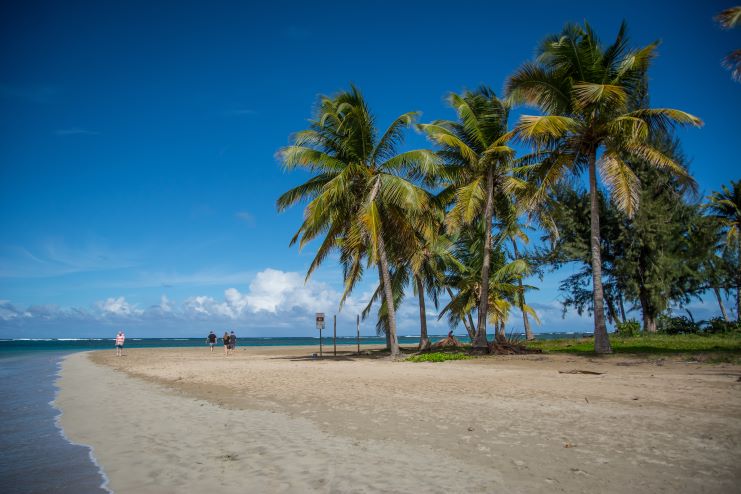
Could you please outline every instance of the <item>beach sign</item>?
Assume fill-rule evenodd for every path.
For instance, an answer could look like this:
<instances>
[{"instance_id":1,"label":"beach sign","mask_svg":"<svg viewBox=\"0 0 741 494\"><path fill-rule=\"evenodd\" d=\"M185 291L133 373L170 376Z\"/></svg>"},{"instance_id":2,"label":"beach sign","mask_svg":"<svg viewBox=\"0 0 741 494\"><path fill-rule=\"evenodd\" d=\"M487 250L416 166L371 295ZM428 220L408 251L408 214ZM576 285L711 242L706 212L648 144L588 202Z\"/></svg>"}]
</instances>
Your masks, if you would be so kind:
<instances>
[{"instance_id":1,"label":"beach sign","mask_svg":"<svg viewBox=\"0 0 741 494\"><path fill-rule=\"evenodd\" d=\"M319 329L324 329L325 325L324 320L324 313L316 313L316 328Z\"/></svg>"}]
</instances>

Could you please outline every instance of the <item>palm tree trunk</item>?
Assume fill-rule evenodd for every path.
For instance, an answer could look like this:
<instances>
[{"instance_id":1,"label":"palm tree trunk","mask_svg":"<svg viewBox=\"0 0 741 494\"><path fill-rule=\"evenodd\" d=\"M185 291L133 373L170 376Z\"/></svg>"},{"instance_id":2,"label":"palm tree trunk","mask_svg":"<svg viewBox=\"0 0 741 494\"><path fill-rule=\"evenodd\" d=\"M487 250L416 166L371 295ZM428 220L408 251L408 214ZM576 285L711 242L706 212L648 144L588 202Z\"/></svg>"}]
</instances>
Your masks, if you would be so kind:
<instances>
[{"instance_id":1,"label":"palm tree trunk","mask_svg":"<svg viewBox=\"0 0 741 494\"><path fill-rule=\"evenodd\" d=\"M591 210L590 218L591 234L591 258L593 281L594 338L595 352L600 354L613 353L610 343L605 322L603 286L602 285L600 229L599 206L596 173L596 149L591 149L589 159L589 179Z\"/></svg>"},{"instance_id":2,"label":"palm tree trunk","mask_svg":"<svg viewBox=\"0 0 741 494\"><path fill-rule=\"evenodd\" d=\"M713 290L717 299L721 312L721 313L723 317L726 322L729 322L729 318L727 314L726 310L724 306L720 291L718 287L713 287Z\"/></svg>"},{"instance_id":3,"label":"palm tree trunk","mask_svg":"<svg viewBox=\"0 0 741 494\"><path fill-rule=\"evenodd\" d=\"M387 330L391 356L396 358L400 352L396 330L395 317L395 311L393 293L390 277L389 269L383 236L379 234L378 239L378 244L379 262L381 266L382 283L387 306L388 327Z\"/></svg>"},{"instance_id":4,"label":"palm tree trunk","mask_svg":"<svg viewBox=\"0 0 741 494\"><path fill-rule=\"evenodd\" d=\"M475 324L470 312L467 315L467 317L471 330L469 335L470 337L472 344L475 338Z\"/></svg>"},{"instance_id":5,"label":"palm tree trunk","mask_svg":"<svg viewBox=\"0 0 741 494\"><path fill-rule=\"evenodd\" d=\"M623 322L618 317L617 311L615 305L613 297L608 295L605 298L607 305L609 317L615 324Z\"/></svg>"},{"instance_id":6,"label":"palm tree trunk","mask_svg":"<svg viewBox=\"0 0 741 494\"><path fill-rule=\"evenodd\" d=\"M426 314L424 296L424 286L420 277L419 276L415 276L419 301L420 323L420 338L418 350L421 351L425 351L429 349L431 345L427 332Z\"/></svg>"},{"instance_id":7,"label":"palm tree trunk","mask_svg":"<svg viewBox=\"0 0 741 494\"><path fill-rule=\"evenodd\" d=\"M476 336L473 345L473 349L488 349L488 342L486 334L486 329L488 310L488 291L489 279L490 259L492 235L491 232L491 224L493 212L493 171L490 165L487 173L486 190L487 194L483 219L485 231L484 238L483 264L482 266L480 296L478 316L478 324Z\"/></svg>"},{"instance_id":8,"label":"palm tree trunk","mask_svg":"<svg viewBox=\"0 0 741 494\"><path fill-rule=\"evenodd\" d=\"M496 339L499 343L499 341L504 341L505 337L504 324L502 321L497 321L496 324Z\"/></svg>"},{"instance_id":9,"label":"palm tree trunk","mask_svg":"<svg viewBox=\"0 0 741 494\"><path fill-rule=\"evenodd\" d=\"M386 350L391 351L390 333L388 330L388 324L385 324L384 331ZM379 283L379 289L383 290L383 274L380 262L377 265L378 269ZM385 291L384 293L384 299L385 297Z\"/></svg>"},{"instance_id":10,"label":"palm tree trunk","mask_svg":"<svg viewBox=\"0 0 741 494\"><path fill-rule=\"evenodd\" d=\"M622 293L622 292L618 291L618 301L621 317L621 319L624 323L626 320L626 315Z\"/></svg>"},{"instance_id":11,"label":"palm tree trunk","mask_svg":"<svg viewBox=\"0 0 741 494\"><path fill-rule=\"evenodd\" d=\"M392 357L397 357L400 352L396 330L395 311L392 286L391 283L383 233L379 231L377 236L378 240L379 272L379 281L381 281L387 306L388 327L387 328L387 346L389 349ZM373 203L380 189L381 182L378 176L369 196L369 202Z\"/></svg>"},{"instance_id":12,"label":"palm tree trunk","mask_svg":"<svg viewBox=\"0 0 741 494\"><path fill-rule=\"evenodd\" d=\"M520 297L519 304L523 317L523 322L526 336L526 340L531 341L535 339L535 337L530 326L529 320L524 308L525 302L525 297L522 279L518 277L519 293ZM516 261L519 259L519 255L516 242L514 238L510 237L511 242L513 247L513 253Z\"/></svg>"},{"instance_id":13,"label":"palm tree trunk","mask_svg":"<svg viewBox=\"0 0 741 494\"><path fill-rule=\"evenodd\" d=\"M469 314L460 316L463 323L471 341L473 341L475 337L475 326L469 312ZM453 297L454 299L454 294L450 288L446 286L446 290L452 301ZM466 315L468 318L467 320Z\"/></svg>"}]
</instances>

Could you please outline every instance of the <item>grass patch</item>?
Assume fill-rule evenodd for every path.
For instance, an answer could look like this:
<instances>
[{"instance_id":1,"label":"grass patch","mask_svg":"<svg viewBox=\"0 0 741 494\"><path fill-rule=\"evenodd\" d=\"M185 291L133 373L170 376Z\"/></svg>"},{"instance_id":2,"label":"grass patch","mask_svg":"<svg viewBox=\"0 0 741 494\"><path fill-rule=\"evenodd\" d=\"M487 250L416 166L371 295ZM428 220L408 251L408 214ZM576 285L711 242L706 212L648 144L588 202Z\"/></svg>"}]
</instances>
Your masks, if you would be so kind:
<instances>
[{"instance_id":1,"label":"grass patch","mask_svg":"<svg viewBox=\"0 0 741 494\"><path fill-rule=\"evenodd\" d=\"M610 339L614 353L647 354L673 354L703 352L701 353L718 352L733 354L741 354L741 334L735 333L726 335L696 335L692 334L676 335L657 334L623 337L611 334ZM551 353L594 354L593 338L580 338L576 339L541 340L527 343L528 348L539 349Z\"/></svg>"},{"instance_id":2,"label":"grass patch","mask_svg":"<svg viewBox=\"0 0 741 494\"><path fill-rule=\"evenodd\" d=\"M433 352L431 353L426 353L409 357L406 361L415 362L440 362L450 360L462 360L471 359L472 356L462 353Z\"/></svg>"}]
</instances>

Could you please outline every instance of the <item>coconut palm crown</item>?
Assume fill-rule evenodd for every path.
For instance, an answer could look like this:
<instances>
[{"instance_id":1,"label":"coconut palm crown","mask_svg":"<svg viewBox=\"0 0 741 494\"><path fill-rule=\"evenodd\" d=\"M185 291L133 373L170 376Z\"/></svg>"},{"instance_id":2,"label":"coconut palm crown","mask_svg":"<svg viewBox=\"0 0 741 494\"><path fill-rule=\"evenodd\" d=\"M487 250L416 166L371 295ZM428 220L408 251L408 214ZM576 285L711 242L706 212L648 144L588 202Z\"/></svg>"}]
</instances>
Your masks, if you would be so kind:
<instances>
[{"instance_id":1,"label":"coconut palm crown","mask_svg":"<svg viewBox=\"0 0 741 494\"><path fill-rule=\"evenodd\" d=\"M512 136L533 146L534 152L523 160L520 179L511 181L510 188L519 193L529 206L543 201L554 186L588 171L591 200L591 252L593 277L595 332L595 352L610 353L611 349L606 330L601 275L599 216L597 196L597 172L617 205L630 217L638 208L640 181L629 165L629 158L640 159L689 183L693 181L684 168L668 156L649 144L649 138L653 133L666 131L676 124L701 126L700 119L682 111L669 108L643 108L647 71L656 51L657 42L636 50L629 50L625 22L621 26L615 41L609 46L602 46L589 24L583 26L567 25L560 34L549 36L539 46L537 60L525 64L515 72L507 82L506 93L515 102L531 105L541 110L543 115L522 115L512 132Z\"/></svg>"}]
</instances>

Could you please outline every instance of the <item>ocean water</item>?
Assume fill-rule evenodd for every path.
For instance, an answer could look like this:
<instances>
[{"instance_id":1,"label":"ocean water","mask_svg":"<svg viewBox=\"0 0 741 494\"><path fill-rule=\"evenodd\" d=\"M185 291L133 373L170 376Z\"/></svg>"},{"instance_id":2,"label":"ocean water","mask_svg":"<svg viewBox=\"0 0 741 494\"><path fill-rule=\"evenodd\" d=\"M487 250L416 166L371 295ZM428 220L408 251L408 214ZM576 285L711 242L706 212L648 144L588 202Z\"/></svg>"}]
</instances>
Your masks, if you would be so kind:
<instances>
[{"instance_id":1,"label":"ocean water","mask_svg":"<svg viewBox=\"0 0 741 494\"><path fill-rule=\"evenodd\" d=\"M83 339L0 339L0 493L105 493L103 476L92 459L89 448L71 443L66 439L57 425L57 419L60 413L52 404L57 390L55 384L62 358L73 352L96 350L114 350L113 338ZM206 347L205 338L126 338L125 349L164 347ZM261 338L238 338L238 346L310 346L318 349L319 337ZM540 333L537 338L548 339L588 336L581 333ZM385 344L384 337L360 337L360 344ZM357 342L355 337L337 337L337 346L354 346ZM400 345L414 345L418 343L418 336L400 336ZM324 337L322 341L326 351L330 351L334 340ZM434 342L444 336L430 336ZM469 338L459 337L464 342Z\"/></svg>"},{"instance_id":2,"label":"ocean water","mask_svg":"<svg viewBox=\"0 0 741 494\"><path fill-rule=\"evenodd\" d=\"M101 488L104 479L90 457L88 448L70 443L64 438L56 424L56 419L60 412L51 405L56 389L54 383L57 376L59 362L64 353L57 351L37 352L0 352L0 491L10 493L103 493L108 492Z\"/></svg>"}]
</instances>

